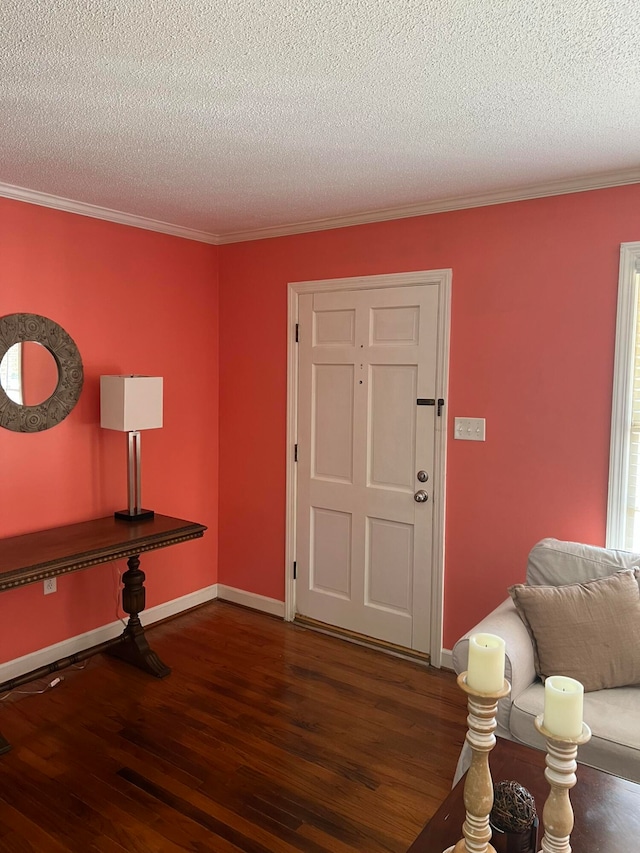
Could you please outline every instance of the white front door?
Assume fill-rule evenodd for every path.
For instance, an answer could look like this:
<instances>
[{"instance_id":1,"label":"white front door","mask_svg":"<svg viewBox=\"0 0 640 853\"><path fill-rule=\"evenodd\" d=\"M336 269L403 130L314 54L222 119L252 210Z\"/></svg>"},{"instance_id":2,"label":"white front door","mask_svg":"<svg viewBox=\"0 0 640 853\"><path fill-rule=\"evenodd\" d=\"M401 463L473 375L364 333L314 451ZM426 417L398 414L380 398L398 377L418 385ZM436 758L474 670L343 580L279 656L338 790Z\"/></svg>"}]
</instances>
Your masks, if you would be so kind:
<instances>
[{"instance_id":1,"label":"white front door","mask_svg":"<svg viewBox=\"0 0 640 853\"><path fill-rule=\"evenodd\" d=\"M299 295L298 394L296 513L296 613L348 630L422 652L430 652L430 628L434 518L433 489L436 421L439 417L436 388L438 343L439 286L429 285L307 293Z\"/></svg>"}]
</instances>

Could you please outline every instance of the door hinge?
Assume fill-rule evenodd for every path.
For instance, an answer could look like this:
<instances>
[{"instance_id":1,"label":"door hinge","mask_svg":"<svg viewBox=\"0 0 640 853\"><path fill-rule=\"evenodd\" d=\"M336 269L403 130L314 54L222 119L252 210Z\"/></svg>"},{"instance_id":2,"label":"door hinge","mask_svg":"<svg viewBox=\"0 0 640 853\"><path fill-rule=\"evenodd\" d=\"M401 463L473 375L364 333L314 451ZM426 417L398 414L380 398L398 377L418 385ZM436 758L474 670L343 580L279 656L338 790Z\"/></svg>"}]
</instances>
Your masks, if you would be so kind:
<instances>
[{"instance_id":1,"label":"door hinge","mask_svg":"<svg viewBox=\"0 0 640 853\"><path fill-rule=\"evenodd\" d=\"M296 580L297 578L297 563L295 560L293 563L293 579Z\"/></svg>"},{"instance_id":2,"label":"door hinge","mask_svg":"<svg viewBox=\"0 0 640 853\"><path fill-rule=\"evenodd\" d=\"M297 442L294 446L294 462L297 462L298 460L298 446Z\"/></svg>"},{"instance_id":3,"label":"door hinge","mask_svg":"<svg viewBox=\"0 0 640 853\"><path fill-rule=\"evenodd\" d=\"M295 342L298 343L299 341L299 325L297 322L295 325Z\"/></svg>"},{"instance_id":4,"label":"door hinge","mask_svg":"<svg viewBox=\"0 0 640 853\"><path fill-rule=\"evenodd\" d=\"M434 398L417 398L417 405L422 406L436 406L436 402L437 404L437 416L440 417L445 402L443 398L438 398L437 400Z\"/></svg>"}]
</instances>

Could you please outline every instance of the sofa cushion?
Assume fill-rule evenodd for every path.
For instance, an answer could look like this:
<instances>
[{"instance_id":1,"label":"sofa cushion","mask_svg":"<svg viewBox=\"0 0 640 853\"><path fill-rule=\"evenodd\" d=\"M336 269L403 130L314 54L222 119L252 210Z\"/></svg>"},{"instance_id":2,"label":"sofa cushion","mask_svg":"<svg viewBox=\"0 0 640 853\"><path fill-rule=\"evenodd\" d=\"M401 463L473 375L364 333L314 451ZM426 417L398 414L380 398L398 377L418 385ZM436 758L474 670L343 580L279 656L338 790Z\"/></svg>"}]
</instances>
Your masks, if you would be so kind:
<instances>
[{"instance_id":1,"label":"sofa cushion","mask_svg":"<svg viewBox=\"0 0 640 853\"><path fill-rule=\"evenodd\" d=\"M640 593L635 571L625 570L607 577L580 583L561 586L531 586L519 584L510 587L509 592L533 642L536 671L543 678L553 675L564 675L576 679L582 683L586 692L640 683Z\"/></svg>"},{"instance_id":2,"label":"sofa cushion","mask_svg":"<svg viewBox=\"0 0 640 853\"><path fill-rule=\"evenodd\" d=\"M640 784L640 728L638 724L638 710L640 706L640 686L636 686L597 691L584 696L584 719L593 732L589 742L579 747L578 758L580 762L631 780ZM516 740L539 749L545 749L545 742L534 726L535 717L544 711L544 687L541 682L535 682L514 700L510 723L511 733Z\"/></svg>"},{"instance_id":3,"label":"sofa cushion","mask_svg":"<svg viewBox=\"0 0 640 853\"><path fill-rule=\"evenodd\" d=\"M544 538L533 547L528 558L526 581L530 585L556 585L575 583L582 583L588 580L608 576L618 571L640 566L640 554L548 538Z\"/></svg>"}]
</instances>

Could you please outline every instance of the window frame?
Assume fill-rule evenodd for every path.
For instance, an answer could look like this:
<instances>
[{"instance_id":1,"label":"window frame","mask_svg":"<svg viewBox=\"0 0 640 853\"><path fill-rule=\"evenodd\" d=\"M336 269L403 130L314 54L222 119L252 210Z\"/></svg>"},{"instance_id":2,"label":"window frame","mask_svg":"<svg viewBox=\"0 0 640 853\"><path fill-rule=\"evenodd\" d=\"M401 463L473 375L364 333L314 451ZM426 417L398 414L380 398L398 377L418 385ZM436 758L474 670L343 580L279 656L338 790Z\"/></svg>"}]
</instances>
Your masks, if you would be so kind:
<instances>
[{"instance_id":1,"label":"window frame","mask_svg":"<svg viewBox=\"0 0 640 853\"><path fill-rule=\"evenodd\" d=\"M613 387L606 538L606 547L628 551L625 541L629 471L630 438L633 404L633 388L636 334L638 315L638 290L640 286L640 242L621 243L620 256Z\"/></svg>"}]
</instances>

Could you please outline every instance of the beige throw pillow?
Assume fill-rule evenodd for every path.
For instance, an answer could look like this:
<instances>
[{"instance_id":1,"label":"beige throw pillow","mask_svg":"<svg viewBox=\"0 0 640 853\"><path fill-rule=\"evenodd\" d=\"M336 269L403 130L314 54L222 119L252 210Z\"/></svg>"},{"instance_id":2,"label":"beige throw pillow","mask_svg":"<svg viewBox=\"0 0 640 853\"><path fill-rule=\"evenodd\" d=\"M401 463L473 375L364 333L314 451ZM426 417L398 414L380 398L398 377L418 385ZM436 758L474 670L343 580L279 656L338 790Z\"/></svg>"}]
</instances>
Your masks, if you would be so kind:
<instances>
[{"instance_id":1,"label":"beige throw pillow","mask_svg":"<svg viewBox=\"0 0 640 853\"><path fill-rule=\"evenodd\" d=\"M531 586L520 584L510 587L509 592L519 613L531 636L534 647L536 672L543 678L553 675L563 675L577 679L584 685L585 692L640 683L640 571L636 569L620 571L608 577L585 582L560 586Z\"/></svg>"}]
</instances>

